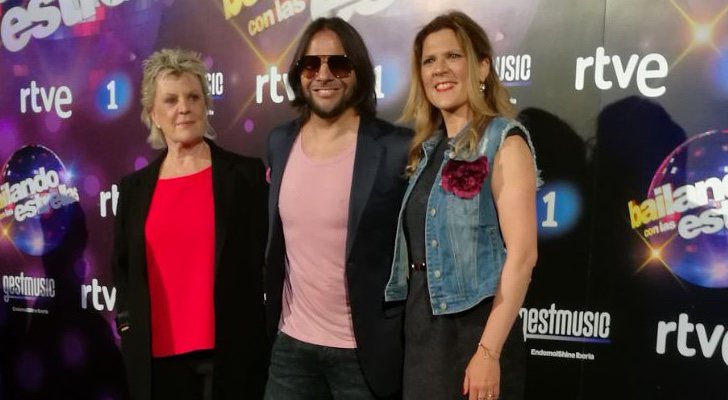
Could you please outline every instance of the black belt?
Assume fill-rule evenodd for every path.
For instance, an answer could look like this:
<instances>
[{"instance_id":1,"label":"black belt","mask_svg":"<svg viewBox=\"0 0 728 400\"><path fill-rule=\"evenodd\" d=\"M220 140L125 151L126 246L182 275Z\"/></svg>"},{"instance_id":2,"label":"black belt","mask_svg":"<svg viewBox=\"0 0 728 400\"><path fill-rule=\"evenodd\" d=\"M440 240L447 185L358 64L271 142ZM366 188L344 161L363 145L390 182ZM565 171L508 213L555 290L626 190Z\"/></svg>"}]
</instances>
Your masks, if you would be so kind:
<instances>
[{"instance_id":1,"label":"black belt","mask_svg":"<svg viewBox=\"0 0 728 400\"><path fill-rule=\"evenodd\" d=\"M416 263L410 264L410 269L416 271L425 271L426 269L426 262L419 262L421 263Z\"/></svg>"}]
</instances>

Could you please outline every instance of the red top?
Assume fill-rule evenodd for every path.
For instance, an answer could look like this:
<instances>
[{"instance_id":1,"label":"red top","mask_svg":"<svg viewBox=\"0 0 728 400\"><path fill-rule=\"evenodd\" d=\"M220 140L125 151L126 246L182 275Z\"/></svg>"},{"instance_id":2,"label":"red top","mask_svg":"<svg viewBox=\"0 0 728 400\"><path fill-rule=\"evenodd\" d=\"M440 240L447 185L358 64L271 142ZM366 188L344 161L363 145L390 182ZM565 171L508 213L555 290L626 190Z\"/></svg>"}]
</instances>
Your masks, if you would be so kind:
<instances>
[{"instance_id":1,"label":"red top","mask_svg":"<svg viewBox=\"0 0 728 400\"><path fill-rule=\"evenodd\" d=\"M151 305L152 356L161 357L214 348L214 305L213 298L214 278L215 234L213 193L212 184L212 168L210 167L191 175L158 180L152 199L145 227L147 268Z\"/></svg>"}]
</instances>

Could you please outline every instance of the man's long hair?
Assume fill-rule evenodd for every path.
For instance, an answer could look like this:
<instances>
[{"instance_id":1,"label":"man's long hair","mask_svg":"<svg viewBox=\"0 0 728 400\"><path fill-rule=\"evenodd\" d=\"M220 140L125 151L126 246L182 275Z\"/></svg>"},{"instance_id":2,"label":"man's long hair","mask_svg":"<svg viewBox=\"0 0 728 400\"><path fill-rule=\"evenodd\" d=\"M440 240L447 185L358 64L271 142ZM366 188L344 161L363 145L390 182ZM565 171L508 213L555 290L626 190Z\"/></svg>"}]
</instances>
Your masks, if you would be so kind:
<instances>
[{"instance_id":1,"label":"man's long hair","mask_svg":"<svg viewBox=\"0 0 728 400\"><path fill-rule=\"evenodd\" d=\"M288 71L288 80L291 88L295 94L295 98L291 101L291 105L299 111L306 121L310 116L311 110L302 92L300 71L296 64L297 60L304 56L312 38L316 33L326 30L334 32L341 42L346 55L353 63L356 80L354 91L349 106L353 106L361 117L374 117L376 112L375 76L372 62L365 44L361 36L349 23L338 17L320 18L315 20L307 27L299 41Z\"/></svg>"}]
</instances>

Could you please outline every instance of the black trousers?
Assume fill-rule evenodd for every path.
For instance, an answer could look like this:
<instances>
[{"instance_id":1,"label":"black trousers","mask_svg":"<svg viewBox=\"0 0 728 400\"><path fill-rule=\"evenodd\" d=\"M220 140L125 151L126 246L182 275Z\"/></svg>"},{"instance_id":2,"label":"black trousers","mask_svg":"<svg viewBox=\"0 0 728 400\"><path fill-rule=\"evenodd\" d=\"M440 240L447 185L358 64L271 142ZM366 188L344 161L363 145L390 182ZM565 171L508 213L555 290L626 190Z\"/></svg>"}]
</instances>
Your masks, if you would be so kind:
<instances>
[{"instance_id":1,"label":"black trousers","mask_svg":"<svg viewBox=\"0 0 728 400\"><path fill-rule=\"evenodd\" d=\"M158 400L172 399L179 400L212 400L213 350L204 350L166 357L152 358L152 400Z\"/></svg>"}]
</instances>

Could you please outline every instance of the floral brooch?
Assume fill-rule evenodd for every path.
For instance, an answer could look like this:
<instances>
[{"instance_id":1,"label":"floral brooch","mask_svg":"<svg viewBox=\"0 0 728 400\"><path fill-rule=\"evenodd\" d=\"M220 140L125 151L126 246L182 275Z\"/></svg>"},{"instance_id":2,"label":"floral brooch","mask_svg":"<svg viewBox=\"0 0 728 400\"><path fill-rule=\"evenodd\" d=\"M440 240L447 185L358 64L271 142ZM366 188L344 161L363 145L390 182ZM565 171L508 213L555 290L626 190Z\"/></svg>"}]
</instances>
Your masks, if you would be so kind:
<instances>
[{"instance_id":1,"label":"floral brooch","mask_svg":"<svg viewBox=\"0 0 728 400\"><path fill-rule=\"evenodd\" d=\"M443 166L441 185L443 189L454 194L459 197L465 199L470 199L474 197L479 193L486 178L489 172L488 160L486 156L482 156L472 161L465 161L452 159L448 160L444 167Z\"/></svg>"}]
</instances>

